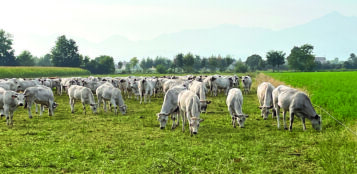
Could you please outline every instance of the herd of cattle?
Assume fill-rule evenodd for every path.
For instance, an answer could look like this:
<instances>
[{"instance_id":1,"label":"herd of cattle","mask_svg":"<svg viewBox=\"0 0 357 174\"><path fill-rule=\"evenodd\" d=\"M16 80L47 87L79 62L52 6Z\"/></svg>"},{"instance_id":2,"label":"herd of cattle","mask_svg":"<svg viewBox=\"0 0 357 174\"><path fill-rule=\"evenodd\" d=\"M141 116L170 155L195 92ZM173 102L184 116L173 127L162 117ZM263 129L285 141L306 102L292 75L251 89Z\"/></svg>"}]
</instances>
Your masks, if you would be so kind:
<instances>
[{"instance_id":1,"label":"herd of cattle","mask_svg":"<svg viewBox=\"0 0 357 174\"><path fill-rule=\"evenodd\" d=\"M200 122L204 121L200 117L200 113L206 112L207 106L212 102L207 100L207 95L216 96L218 92L223 91L227 97L226 102L232 120L232 124L235 128L237 124L243 128L247 115L242 112L243 96L250 93L252 82L251 76L224 76L220 75L200 76L186 75L188 76L138 77L133 76L125 77L91 77L86 78L78 77L66 78L10 79L0 79L0 106L1 116L6 116L7 125L13 125L13 113L17 107L22 106L28 109L29 118L32 118L31 107L35 103L37 112L37 104L40 105L40 116L46 106L51 117L57 104L54 100L53 88L59 96L66 92L69 97L71 112L74 113L74 107L75 101L80 101L83 106L83 111L86 115L86 105L89 105L94 114L103 102L103 109L107 112L107 102L111 111L113 107L116 115L118 114L118 110L125 115L127 107L124 101L124 96L128 98L134 97L142 103L143 99L145 103L151 100L151 96L155 96L160 93L164 94L164 99L161 110L156 116L160 124L160 128L164 130L170 115L172 120L172 129L176 128L179 124L180 116L182 119L182 132L185 128L185 122L188 121L190 134L197 134ZM279 129L280 127L279 115L281 107L283 111L284 128L287 129L285 117L288 110L290 114L290 125L289 130L291 130L295 114L302 119L303 129L306 129L305 122L305 118L309 119L316 130L321 130L321 117L317 115L312 105L310 100L306 94L296 89L281 85L275 88L273 85L267 82L263 82L257 87L257 92L262 118L267 119L270 109L272 112L272 117L276 116ZM239 89L242 81L243 92ZM94 95L98 96L96 101Z\"/></svg>"}]
</instances>

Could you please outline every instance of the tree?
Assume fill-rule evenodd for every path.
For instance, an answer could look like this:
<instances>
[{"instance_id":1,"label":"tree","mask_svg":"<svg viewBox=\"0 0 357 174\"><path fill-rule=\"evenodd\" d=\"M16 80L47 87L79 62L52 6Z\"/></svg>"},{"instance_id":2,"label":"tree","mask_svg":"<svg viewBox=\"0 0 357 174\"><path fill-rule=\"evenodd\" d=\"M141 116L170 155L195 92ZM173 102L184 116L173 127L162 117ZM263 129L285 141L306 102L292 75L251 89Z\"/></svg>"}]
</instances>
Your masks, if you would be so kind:
<instances>
[{"instance_id":1,"label":"tree","mask_svg":"<svg viewBox=\"0 0 357 174\"><path fill-rule=\"evenodd\" d=\"M113 74L115 71L114 63L114 59L112 57L104 55L101 56L96 58L95 59L95 60L98 64L97 69L97 73L100 74Z\"/></svg>"},{"instance_id":2,"label":"tree","mask_svg":"<svg viewBox=\"0 0 357 174\"><path fill-rule=\"evenodd\" d=\"M120 61L118 63L118 69L122 69L123 65L123 63L124 62Z\"/></svg>"},{"instance_id":3,"label":"tree","mask_svg":"<svg viewBox=\"0 0 357 174\"><path fill-rule=\"evenodd\" d=\"M313 46L308 44L305 44L300 47L296 47L296 46L292 49L290 54L287 58L289 66L293 69L297 69L301 71L312 71L315 65L315 56L311 53L313 53Z\"/></svg>"},{"instance_id":4,"label":"tree","mask_svg":"<svg viewBox=\"0 0 357 174\"><path fill-rule=\"evenodd\" d=\"M14 54L14 50L12 47L12 42L13 42L11 34L5 32L4 30L0 29L0 66L15 66L16 64L16 62Z\"/></svg>"},{"instance_id":5,"label":"tree","mask_svg":"<svg viewBox=\"0 0 357 174\"><path fill-rule=\"evenodd\" d=\"M190 73L193 72L194 58L194 56L190 53L189 53L185 55L183 59L183 63L184 67L183 68L186 73Z\"/></svg>"},{"instance_id":6,"label":"tree","mask_svg":"<svg viewBox=\"0 0 357 174\"><path fill-rule=\"evenodd\" d=\"M353 53L351 53L349 58L348 59L349 64L350 62L351 68L357 68L357 58L355 54Z\"/></svg>"},{"instance_id":7,"label":"tree","mask_svg":"<svg viewBox=\"0 0 357 174\"><path fill-rule=\"evenodd\" d=\"M29 51L24 51L17 57L17 61L20 66L33 66L35 65L35 61L32 55Z\"/></svg>"},{"instance_id":8,"label":"tree","mask_svg":"<svg viewBox=\"0 0 357 174\"><path fill-rule=\"evenodd\" d=\"M179 53L179 54L175 56L174 61L174 65L173 63L174 66L174 70L177 66L177 68L181 68L182 69L184 65L183 62L185 61L183 60L184 56L182 53Z\"/></svg>"},{"instance_id":9,"label":"tree","mask_svg":"<svg viewBox=\"0 0 357 174\"><path fill-rule=\"evenodd\" d=\"M51 51L52 59L52 64L53 62L54 66L67 67L79 67L81 63L79 54L78 52L78 48L75 41L71 39L67 40L67 38L63 35L59 37L58 36L55 47L53 47Z\"/></svg>"},{"instance_id":10,"label":"tree","mask_svg":"<svg viewBox=\"0 0 357 174\"><path fill-rule=\"evenodd\" d=\"M242 73L246 73L248 71L248 67L240 60L242 59L240 59L236 61L235 68L235 72Z\"/></svg>"},{"instance_id":11,"label":"tree","mask_svg":"<svg viewBox=\"0 0 357 174\"><path fill-rule=\"evenodd\" d=\"M213 56L212 56L208 58L208 68L209 68L211 72L216 72L217 64L217 58Z\"/></svg>"},{"instance_id":12,"label":"tree","mask_svg":"<svg viewBox=\"0 0 357 174\"><path fill-rule=\"evenodd\" d=\"M195 72L199 72L199 71L201 68L201 60L200 56L196 55L194 59L193 70Z\"/></svg>"},{"instance_id":13,"label":"tree","mask_svg":"<svg viewBox=\"0 0 357 174\"><path fill-rule=\"evenodd\" d=\"M36 64L38 66L53 66L51 60L51 56L50 54L46 54L46 55L38 59L38 60Z\"/></svg>"},{"instance_id":14,"label":"tree","mask_svg":"<svg viewBox=\"0 0 357 174\"><path fill-rule=\"evenodd\" d=\"M166 65L160 64L156 66L156 71L161 74L165 74L167 71L167 67L164 66Z\"/></svg>"},{"instance_id":15,"label":"tree","mask_svg":"<svg viewBox=\"0 0 357 174\"><path fill-rule=\"evenodd\" d=\"M261 56L256 54L249 56L246 61L246 65L250 68L251 71L256 71L257 69L261 69L262 65L263 65L263 61Z\"/></svg>"},{"instance_id":16,"label":"tree","mask_svg":"<svg viewBox=\"0 0 357 174\"><path fill-rule=\"evenodd\" d=\"M276 66L278 67L278 71L279 71L279 66L284 64L285 63L284 58L285 60L285 53L284 53L281 51L277 51L271 50L273 51L269 51L266 56L267 58L267 63L273 67L273 73L275 69L275 65Z\"/></svg>"},{"instance_id":17,"label":"tree","mask_svg":"<svg viewBox=\"0 0 357 174\"><path fill-rule=\"evenodd\" d=\"M138 57L134 57L130 60L130 64L132 71L138 63L140 61L136 58Z\"/></svg>"}]
</instances>

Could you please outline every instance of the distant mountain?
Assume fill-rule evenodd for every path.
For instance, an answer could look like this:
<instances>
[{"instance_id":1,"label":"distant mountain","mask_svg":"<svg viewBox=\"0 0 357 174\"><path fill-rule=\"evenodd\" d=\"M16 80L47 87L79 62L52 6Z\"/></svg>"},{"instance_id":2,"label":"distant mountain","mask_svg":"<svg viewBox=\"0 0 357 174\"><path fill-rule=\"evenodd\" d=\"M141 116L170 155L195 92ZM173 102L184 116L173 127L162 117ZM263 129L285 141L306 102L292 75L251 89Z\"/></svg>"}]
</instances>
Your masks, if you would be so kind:
<instances>
[{"instance_id":1,"label":"distant mountain","mask_svg":"<svg viewBox=\"0 0 357 174\"><path fill-rule=\"evenodd\" d=\"M213 28L193 30L187 30L175 33L165 34L151 40L139 41L131 41L121 36L113 36L102 42L98 43L92 43L80 38L72 37L77 43L82 54L91 56L108 55L112 56L117 60L128 60L135 56L139 58L162 56L171 58L178 53L185 53L189 52L203 56L218 55L231 55L236 58L242 58L243 61L249 56L253 54L258 54L264 57L269 50L283 50L288 56L293 47L308 43L314 45L314 54L317 56L323 56L330 60L337 57L341 60L346 60L352 52L357 53L357 17L350 17L344 16L337 12L333 12L305 24L277 31L259 28L249 28L232 25L221 25ZM43 45L44 42L37 41ZM54 39L52 42L54 46Z\"/></svg>"}]
</instances>

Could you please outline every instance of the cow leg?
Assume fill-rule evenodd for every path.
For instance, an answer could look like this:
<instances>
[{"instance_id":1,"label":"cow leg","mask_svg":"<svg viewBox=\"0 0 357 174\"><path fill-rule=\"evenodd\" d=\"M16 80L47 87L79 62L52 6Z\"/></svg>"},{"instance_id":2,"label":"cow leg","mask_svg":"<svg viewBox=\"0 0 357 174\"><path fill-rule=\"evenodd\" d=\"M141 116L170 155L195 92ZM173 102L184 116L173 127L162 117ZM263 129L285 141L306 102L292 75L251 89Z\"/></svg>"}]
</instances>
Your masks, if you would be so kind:
<instances>
[{"instance_id":1,"label":"cow leg","mask_svg":"<svg viewBox=\"0 0 357 174\"><path fill-rule=\"evenodd\" d=\"M272 118L276 117L276 112L275 108L272 108Z\"/></svg>"},{"instance_id":2,"label":"cow leg","mask_svg":"<svg viewBox=\"0 0 357 174\"><path fill-rule=\"evenodd\" d=\"M4 115L4 110L2 109L0 109L1 115L1 119Z\"/></svg>"},{"instance_id":3,"label":"cow leg","mask_svg":"<svg viewBox=\"0 0 357 174\"><path fill-rule=\"evenodd\" d=\"M39 108L40 110L40 116L42 116L44 108L45 107L41 104Z\"/></svg>"},{"instance_id":4,"label":"cow leg","mask_svg":"<svg viewBox=\"0 0 357 174\"><path fill-rule=\"evenodd\" d=\"M292 127L294 119L294 113L292 112L290 112L290 120L289 131L292 131Z\"/></svg>"},{"instance_id":5,"label":"cow leg","mask_svg":"<svg viewBox=\"0 0 357 174\"><path fill-rule=\"evenodd\" d=\"M49 108L48 107L48 112L49 116L53 116L54 112L53 114L53 104L50 103L54 103L50 101Z\"/></svg>"},{"instance_id":6,"label":"cow leg","mask_svg":"<svg viewBox=\"0 0 357 174\"><path fill-rule=\"evenodd\" d=\"M306 130L305 119L306 118L302 116L301 118L303 127L304 132Z\"/></svg>"},{"instance_id":7,"label":"cow leg","mask_svg":"<svg viewBox=\"0 0 357 174\"><path fill-rule=\"evenodd\" d=\"M279 130L280 128L280 117L279 116L280 112L280 108L278 106L275 111L277 119L277 124Z\"/></svg>"},{"instance_id":8,"label":"cow leg","mask_svg":"<svg viewBox=\"0 0 357 174\"><path fill-rule=\"evenodd\" d=\"M71 113L74 113L74 108L75 100L71 98L70 97L70 101Z\"/></svg>"},{"instance_id":9,"label":"cow leg","mask_svg":"<svg viewBox=\"0 0 357 174\"><path fill-rule=\"evenodd\" d=\"M27 105L29 105L27 107L30 120L32 117L31 109L32 107L32 101L29 101Z\"/></svg>"},{"instance_id":10,"label":"cow leg","mask_svg":"<svg viewBox=\"0 0 357 174\"><path fill-rule=\"evenodd\" d=\"M106 100L103 100L103 109L106 113L107 111Z\"/></svg>"},{"instance_id":11,"label":"cow leg","mask_svg":"<svg viewBox=\"0 0 357 174\"><path fill-rule=\"evenodd\" d=\"M84 114L86 115L86 109L85 104L86 103L82 102Z\"/></svg>"},{"instance_id":12,"label":"cow leg","mask_svg":"<svg viewBox=\"0 0 357 174\"><path fill-rule=\"evenodd\" d=\"M8 106L4 106L4 110L6 118L6 122L9 127L10 122L9 118L10 120L10 115Z\"/></svg>"},{"instance_id":13,"label":"cow leg","mask_svg":"<svg viewBox=\"0 0 357 174\"><path fill-rule=\"evenodd\" d=\"M186 116L186 112L183 112L181 109L180 114L181 112L182 122L182 132L186 131L185 130L185 122Z\"/></svg>"},{"instance_id":14,"label":"cow leg","mask_svg":"<svg viewBox=\"0 0 357 174\"><path fill-rule=\"evenodd\" d=\"M9 113L10 117L10 125L13 126L13 115L14 111L10 111Z\"/></svg>"},{"instance_id":15,"label":"cow leg","mask_svg":"<svg viewBox=\"0 0 357 174\"><path fill-rule=\"evenodd\" d=\"M97 102L98 100L97 104L98 102L98 110L100 110L100 105L102 101L102 99L100 95L97 96Z\"/></svg>"},{"instance_id":16,"label":"cow leg","mask_svg":"<svg viewBox=\"0 0 357 174\"><path fill-rule=\"evenodd\" d=\"M286 119L286 112L288 112L284 110L283 113L283 119L284 125L284 129L287 130Z\"/></svg>"}]
</instances>

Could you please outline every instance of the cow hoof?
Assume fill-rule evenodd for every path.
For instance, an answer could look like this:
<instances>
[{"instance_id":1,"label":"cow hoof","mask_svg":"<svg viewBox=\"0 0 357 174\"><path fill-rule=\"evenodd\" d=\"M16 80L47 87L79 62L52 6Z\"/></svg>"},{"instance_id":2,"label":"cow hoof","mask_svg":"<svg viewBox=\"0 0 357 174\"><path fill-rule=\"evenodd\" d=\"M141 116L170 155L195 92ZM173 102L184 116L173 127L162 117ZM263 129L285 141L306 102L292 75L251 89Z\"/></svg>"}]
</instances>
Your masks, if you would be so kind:
<instances>
[{"instance_id":1,"label":"cow hoof","mask_svg":"<svg viewBox=\"0 0 357 174\"><path fill-rule=\"evenodd\" d=\"M34 117L30 116L28 117L31 119Z\"/></svg>"},{"instance_id":2,"label":"cow hoof","mask_svg":"<svg viewBox=\"0 0 357 174\"><path fill-rule=\"evenodd\" d=\"M285 128L283 129L288 130L288 128Z\"/></svg>"}]
</instances>

